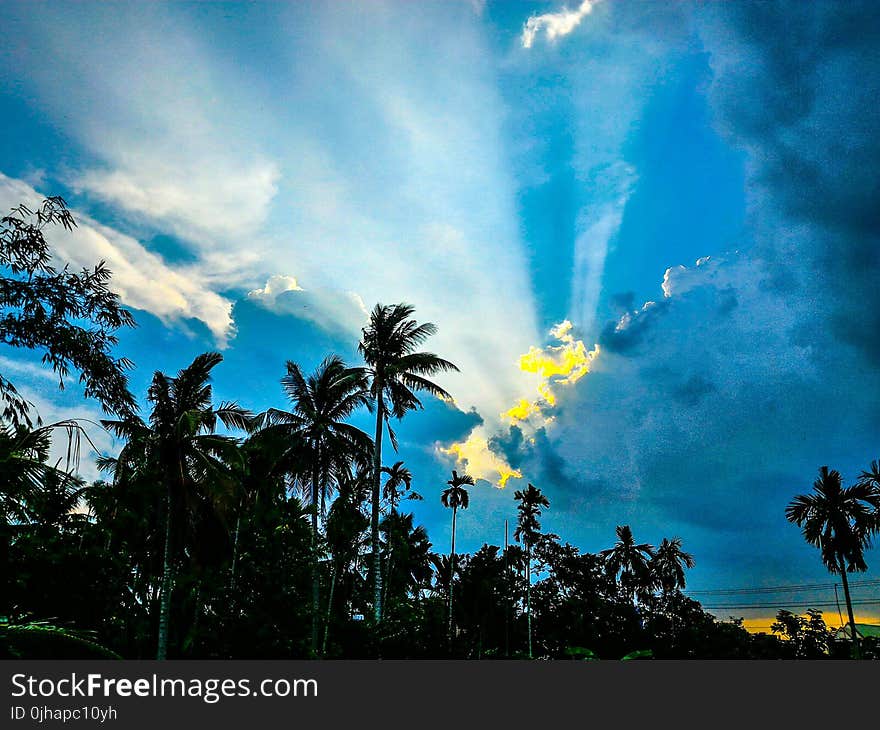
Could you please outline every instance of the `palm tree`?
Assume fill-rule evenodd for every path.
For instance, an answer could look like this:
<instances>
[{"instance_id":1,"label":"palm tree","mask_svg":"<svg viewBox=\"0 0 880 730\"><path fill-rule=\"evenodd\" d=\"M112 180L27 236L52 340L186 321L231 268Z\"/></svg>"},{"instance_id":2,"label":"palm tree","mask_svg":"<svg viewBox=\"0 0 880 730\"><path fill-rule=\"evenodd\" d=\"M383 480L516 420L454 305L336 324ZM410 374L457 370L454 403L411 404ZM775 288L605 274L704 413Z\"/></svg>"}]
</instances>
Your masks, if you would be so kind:
<instances>
[{"instance_id":1,"label":"palm tree","mask_svg":"<svg viewBox=\"0 0 880 730\"><path fill-rule=\"evenodd\" d=\"M695 563L693 556L682 550L682 539L677 537L670 539L664 538L649 561L648 567L654 583L663 591L664 595L668 595L677 589L684 589L686 583L685 578L685 568L689 569L694 567Z\"/></svg>"},{"instance_id":2,"label":"palm tree","mask_svg":"<svg viewBox=\"0 0 880 730\"><path fill-rule=\"evenodd\" d=\"M170 610L174 579L175 555L181 550L175 543L175 533L193 522L190 517L204 515L203 505L207 502L221 512L230 498L229 487L235 482L233 475L241 459L235 438L214 433L219 422L228 428L247 429L251 424L251 415L234 403L222 403L214 408L210 378L212 369L223 360L221 354L211 352L197 356L193 363L173 377L157 371L148 390L148 400L153 406L147 423L135 415L125 420L104 420L103 425L127 441L118 458L103 460L101 465L114 471L114 480L125 482L135 478L154 479L162 482L164 490L164 538L157 649L157 660L163 660L167 657Z\"/></svg>"},{"instance_id":3,"label":"palm tree","mask_svg":"<svg viewBox=\"0 0 880 730\"><path fill-rule=\"evenodd\" d=\"M391 512L394 513L398 504L404 493L409 492L407 499L421 500L422 498L417 492L411 492L412 474L410 470L404 466L404 461L397 461L391 467L383 466L381 471L388 476L383 489L383 498L389 503Z\"/></svg>"},{"instance_id":4,"label":"palm tree","mask_svg":"<svg viewBox=\"0 0 880 730\"><path fill-rule=\"evenodd\" d=\"M840 573L844 591L853 645L853 656L858 659L860 652L847 576L847 572L862 572L868 570L864 558L864 550L869 547L872 533L878 530L876 513L880 503L880 493L869 472L863 473L862 478L855 486L843 488L840 473L823 465L813 485L813 494L797 495L785 510L786 518L801 527L804 538L809 544L819 547L823 563L832 574Z\"/></svg>"},{"instance_id":5,"label":"palm tree","mask_svg":"<svg viewBox=\"0 0 880 730\"><path fill-rule=\"evenodd\" d=\"M0 558L4 565L8 565L12 527L35 521L43 522L48 518L45 509L52 505L53 519L60 517L77 503L82 493L82 483L56 465L48 464L53 429L67 429L69 446L78 451L78 437L85 433L76 421L65 421L33 428L23 425L0 425ZM4 598L0 600L0 615L9 615L4 593Z\"/></svg>"},{"instance_id":6,"label":"palm tree","mask_svg":"<svg viewBox=\"0 0 880 730\"><path fill-rule=\"evenodd\" d=\"M452 398L447 392L427 378L442 372L459 370L456 366L432 353L415 351L427 338L436 333L436 326L431 323L418 324L413 317L414 307L403 303L394 305L376 305L370 315L368 326L363 329L359 350L365 361L371 395L374 401L376 416L372 477L371 545L374 596L373 615L376 624L382 619L381 560L379 528L383 425L387 428L393 448L397 451L397 438L390 426L390 416L401 420L408 411L422 408L416 392L423 391L440 398Z\"/></svg>"},{"instance_id":7,"label":"palm tree","mask_svg":"<svg viewBox=\"0 0 880 730\"><path fill-rule=\"evenodd\" d=\"M441 493L441 501L444 507L452 509L452 526L450 560L451 569L454 573L455 553L456 520L458 508L467 509L469 505L469 495L464 486L475 486L474 478L467 474L459 474L453 469L452 479L447 481L448 487ZM453 586L450 580L448 595L448 631L450 644L452 640L453 624Z\"/></svg>"},{"instance_id":8,"label":"palm tree","mask_svg":"<svg viewBox=\"0 0 880 730\"><path fill-rule=\"evenodd\" d=\"M636 544L631 528L627 525L616 527L616 532L618 539L614 547L600 552L609 574L619 579L621 587L626 591L634 604L637 592L644 589L650 585L651 577L649 565L653 555L653 547L648 543Z\"/></svg>"},{"instance_id":9,"label":"palm tree","mask_svg":"<svg viewBox=\"0 0 880 730\"><path fill-rule=\"evenodd\" d=\"M311 506L312 536L312 653L317 654L320 613L319 580L318 570L319 512L326 515L326 502L329 490L352 466L358 454L368 454L373 444L368 435L346 421L357 408L370 405L365 374L361 368L348 368L339 356L332 355L325 358L312 375L305 377L297 363L287 361L287 373L282 379L282 385L293 407L291 412L270 409L259 417L259 421L266 429L285 434L289 437L292 450L307 464L309 473L304 480L309 486Z\"/></svg>"},{"instance_id":10,"label":"palm tree","mask_svg":"<svg viewBox=\"0 0 880 730\"><path fill-rule=\"evenodd\" d=\"M32 429L22 424L17 426L5 425L0 426L0 508L0 519L4 525L29 521L32 517L29 503L38 498L50 482L55 485L57 479L73 479L57 466L52 466L48 461L52 438L52 431L56 428L73 428L77 426L72 422L61 422Z\"/></svg>"},{"instance_id":11,"label":"palm tree","mask_svg":"<svg viewBox=\"0 0 880 730\"><path fill-rule=\"evenodd\" d=\"M395 569L393 573L389 570L383 587L387 614L395 596L398 600L404 600L412 596L418 599L422 588L430 583L432 573L431 566L430 542L424 526L414 526L414 517L412 513L404 514L395 512L386 516L381 524L385 539L390 564L392 553Z\"/></svg>"},{"instance_id":12,"label":"palm tree","mask_svg":"<svg viewBox=\"0 0 880 730\"><path fill-rule=\"evenodd\" d=\"M243 517L252 520L256 509L261 501L264 505L283 500L286 492L285 476L296 470L298 463L292 460L297 456L289 447L289 440L284 433L280 433L270 428L264 428L249 435L240 448L242 459L242 470L239 476L240 496L236 517L230 573L230 590L234 587L240 549L239 547ZM255 421L255 427L259 420L259 416Z\"/></svg>"},{"instance_id":13,"label":"palm tree","mask_svg":"<svg viewBox=\"0 0 880 730\"><path fill-rule=\"evenodd\" d=\"M532 658L531 583L531 564L532 550L540 538L540 532L541 526L538 520L542 512L542 508L549 508L550 504L548 500L539 489L528 483L527 489L516 491L514 497L519 503L517 508L519 513L518 524L514 534L516 540L523 543L526 549L526 602L528 649L529 658Z\"/></svg>"},{"instance_id":14,"label":"palm tree","mask_svg":"<svg viewBox=\"0 0 880 730\"><path fill-rule=\"evenodd\" d=\"M355 560L365 545L364 534L369 525L369 519L361 510L361 500L357 490L359 486L356 478L348 478L340 481L338 495L330 507L326 523L326 536L331 565L330 587L328 593L327 606L322 644L322 654L326 654L331 622L333 614L334 596L337 584Z\"/></svg>"}]
</instances>

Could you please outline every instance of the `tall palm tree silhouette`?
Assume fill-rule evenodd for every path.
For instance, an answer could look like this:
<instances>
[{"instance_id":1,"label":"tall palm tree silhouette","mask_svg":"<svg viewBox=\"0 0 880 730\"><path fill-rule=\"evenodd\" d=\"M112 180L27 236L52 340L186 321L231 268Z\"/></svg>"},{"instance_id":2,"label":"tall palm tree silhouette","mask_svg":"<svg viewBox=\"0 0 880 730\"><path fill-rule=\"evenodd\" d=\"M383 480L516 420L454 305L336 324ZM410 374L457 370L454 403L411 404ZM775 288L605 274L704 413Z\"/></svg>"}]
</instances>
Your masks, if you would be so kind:
<instances>
[{"instance_id":1,"label":"tall palm tree silhouette","mask_svg":"<svg viewBox=\"0 0 880 730\"><path fill-rule=\"evenodd\" d=\"M526 549L526 602L528 649L529 659L533 656L532 643L531 586L531 563L532 549L539 540L541 527L538 518L541 514L543 508L548 508L550 504L548 500L539 489L528 483L527 489L515 492L515 499L519 501L518 510L519 514L517 527L514 533L515 540L523 542Z\"/></svg>"},{"instance_id":2,"label":"tall palm tree silhouette","mask_svg":"<svg viewBox=\"0 0 880 730\"><path fill-rule=\"evenodd\" d=\"M312 375L305 377L297 363L288 361L286 374L281 383L293 407L291 412L271 409L260 415L260 422L267 431L284 433L289 438L290 448L299 454L302 462L308 465L309 500L311 505L312 539L312 625L311 648L314 655L317 651L320 608L318 565L319 514L325 514L328 494L341 475L349 470L359 454L368 454L372 445L369 435L345 421L355 410L370 403L365 374L361 368L348 368L338 355L330 355L323 360Z\"/></svg>"},{"instance_id":3,"label":"tall palm tree silhouette","mask_svg":"<svg viewBox=\"0 0 880 730\"><path fill-rule=\"evenodd\" d=\"M859 658L860 652L847 576L847 572L863 572L868 569L864 559L864 550L870 546L871 535L878 530L877 510L880 506L880 491L868 472L862 474L862 478L855 486L844 488L839 471L822 466L813 485L813 494L797 495L785 510L786 518L800 527L806 541L820 549L822 560L829 572L841 574L850 627L854 658Z\"/></svg>"},{"instance_id":4,"label":"tall palm tree silhouette","mask_svg":"<svg viewBox=\"0 0 880 730\"><path fill-rule=\"evenodd\" d=\"M467 509L469 505L469 494L464 486L474 486L474 478L465 473L460 475L453 469L451 479L447 481L448 486L441 494L441 502L445 508L452 508L452 526L450 560L451 571L454 572L455 566L455 545L457 512L459 508ZM452 640L453 630L453 583L450 579L448 594L448 632L450 644Z\"/></svg>"},{"instance_id":5,"label":"tall palm tree silhouette","mask_svg":"<svg viewBox=\"0 0 880 730\"><path fill-rule=\"evenodd\" d=\"M667 596L677 589L682 589L686 586L685 569L693 568L695 564L693 556L682 550L682 539L677 537L670 539L664 538L649 562L649 570L654 582Z\"/></svg>"},{"instance_id":6,"label":"tall palm tree silhouette","mask_svg":"<svg viewBox=\"0 0 880 730\"><path fill-rule=\"evenodd\" d=\"M376 416L372 477L371 555L374 593L373 618L377 624L382 616L381 555L379 532L383 425L387 429L393 448L397 451L397 438L390 426L390 416L401 420L409 410L421 409L422 405L415 393L421 391L446 399L452 398L446 391L428 378L442 372L459 370L456 366L432 353L416 351L418 347L438 330L433 323L417 323L413 317L414 307L403 303L394 305L376 305L371 313L368 325L363 328L359 351L365 360L370 392L375 406Z\"/></svg>"},{"instance_id":7,"label":"tall palm tree silhouette","mask_svg":"<svg viewBox=\"0 0 880 730\"><path fill-rule=\"evenodd\" d=\"M163 661L167 657L170 609L174 580L175 555L180 551L175 542L175 533L191 521L189 512L197 505L207 502L220 509L229 495L216 488L216 484L235 485L234 473L240 469L241 455L235 439L214 433L218 424L244 430L252 426L251 414L233 403L222 403L214 408L210 371L223 360L219 353L209 352L196 357L193 363L173 377L157 371L148 390L148 400L152 405L148 424L136 416L121 420L103 420L101 424L127 441L117 459L106 462L112 469L116 480L124 481L139 475L146 479L160 478L164 483L165 497L163 565L160 596L159 623L156 658Z\"/></svg>"},{"instance_id":8,"label":"tall palm tree silhouette","mask_svg":"<svg viewBox=\"0 0 880 730\"><path fill-rule=\"evenodd\" d=\"M625 590L630 599L634 604L637 593L650 585L651 576L649 568L649 562L653 555L653 547L647 543L639 544L635 542L631 528L627 525L616 527L616 532L618 539L613 548L607 549L600 552L601 557L605 560L606 568L609 574L619 579L621 587Z\"/></svg>"}]
</instances>

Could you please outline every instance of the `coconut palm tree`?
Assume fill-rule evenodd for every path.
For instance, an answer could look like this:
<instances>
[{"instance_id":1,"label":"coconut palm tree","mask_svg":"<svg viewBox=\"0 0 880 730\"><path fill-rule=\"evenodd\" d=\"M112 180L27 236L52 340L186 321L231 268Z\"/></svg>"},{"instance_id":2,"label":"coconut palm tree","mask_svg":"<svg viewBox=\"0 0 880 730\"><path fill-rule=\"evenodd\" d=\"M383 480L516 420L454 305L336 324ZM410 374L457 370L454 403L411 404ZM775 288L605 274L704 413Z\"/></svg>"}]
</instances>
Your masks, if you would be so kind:
<instances>
[{"instance_id":1,"label":"coconut palm tree","mask_svg":"<svg viewBox=\"0 0 880 730\"><path fill-rule=\"evenodd\" d=\"M459 370L456 366L432 353L416 351L418 347L429 337L436 333L436 326L431 323L418 324L413 317L414 307L403 303L394 305L376 305L371 313L367 327L363 328L359 351L364 359L376 415L372 477L371 544L374 597L373 618L377 624L381 619L381 559L379 530L383 426L387 429L393 448L397 451L397 438L390 426L391 415L400 420L410 411L423 408L416 394L420 390L445 400L451 397L446 391L428 378L442 372Z\"/></svg>"},{"instance_id":2,"label":"coconut palm tree","mask_svg":"<svg viewBox=\"0 0 880 730\"><path fill-rule=\"evenodd\" d=\"M326 654L337 584L357 558L366 543L364 537L369 524L369 518L362 512L357 478L347 478L340 481L338 495L330 507L326 523L326 536L331 565L330 586L328 593L324 630L322 642L322 654Z\"/></svg>"},{"instance_id":3,"label":"coconut palm tree","mask_svg":"<svg viewBox=\"0 0 880 730\"><path fill-rule=\"evenodd\" d=\"M448 487L441 494L441 501L444 507L452 509L452 526L450 559L451 571L455 571L455 542L457 509L467 509L469 505L469 495L464 486L474 486L474 478L464 473L460 475L453 469L451 479L447 481ZM450 582L448 594L448 631L450 643L452 641L453 621L453 591L452 582Z\"/></svg>"},{"instance_id":4,"label":"coconut palm tree","mask_svg":"<svg viewBox=\"0 0 880 730\"><path fill-rule=\"evenodd\" d=\"M637 593L649 587L651 583L650 561L653 556L653 546L646 543L636 544L631 528L627 525L616 527L616 532L618 539L614 547L600 552L609 574L619 579L620 584L634 604Z\"/></svg>"},{"instance_id":5,"label":"coconut palm tree","mask_svg":"<svg viewBox=\"0 0 880 730\"><path fill-rule=\"evenodd\" d=\"M259 417L259 424L269 431L287 434L290 441L290 449L298 455L308 474L302 480L307 486L311 503L313 580L312 593L312 653L317 654L320 614L318 562L319 554L319 514L326 515L326 503L329 492L342 476L352 468L358 454L368 454L373 446L370 437L360 429L345 421L361 406L370 406L364 369L347 367L339 356L332 355L325 358L312 375L305 377L297 363L287 361L287 374L280 381L293 407L291 412L270 409Z\"/></svg>"},{"instance_id":6,"label":"coconut palm tree","mask_svg":"<svg viewBox=\"0 0 880 730\"><path fill-rule=\"evenodd\" d=\"M48 462L53 431L60 428L67 431L70 450L76 453L81 434L88 438L79 423L70 420L33 428L23 425L0 425L0 561L8 565L8 553L13 530L26 523L58 520L75 506L83 492L81 482L68 473L72 464L67 464L68 471L61 470L60 463L53 465ZM5 590L0 603L0 615L9 615Z\"/></svg>"},{"instance_id":7,"label":"coconut palm tree","mask_svg":"<svg viewBox=\"0 0 880 730\"><path fill-rule=\"evenodd\" d=\"M235 438L215 433L218 424L235 429L248 429L251 425L251 415L234 403L223 403L215 407L210 379L212 369L222 361L221 354L211 352L196 356L193 363L173 377L157 371L148 390L148 402L153 406L147 423L136 415L124 420L102 420L105 427L127 441L117 459L104 459L101 465L113 472L115 480L125 483L137 478L161 481L164 491L164 541L156 659L163 660L167 657L170 612L176 557L181 551L178 532L182 533L204 517L206 503L219 513L229 509L234 502L235 471L240 468L241 457Z\"/></svg>"},{"instance_id":8,"label":"coconut palm tree","mask_svg":"<svg viewBox=\"0 0 880 730\"><path fill-rule=\"evenodd\" d=\"M30 521L32 517L30 505L50 485L57 486L59 481L73 481L72 477L55 465L48 463L53 430L57 428L79 428L73 421L30 428L22 424L17 426L6 425L0 426L0 517L3 525Z\"/></svg>"},{"instance_id":9,"label":"coconut palm tree","mask_svg":"<svg viewBox=\"0 0 880 730\"><path fill-rule=\"evenodd\" d=\"M685 578L685 568L689 569L694 567L695 563L693 556L682 550L682 539L677 537L670 539L664 538L649 561L648 568L653 581L667 596L677 589L684 589L686 583Z\"/></svg>"},{"instance_id":10,"label":"coconut palm tree","mask_svg":"<svg viewBox=\"0 0 880 730\"><path fill-rule=\"evenodd\" d=\"M531 583L532 550L541 537L541 526L538 519L542 512L542 508L549 508L550 504L548 500L539 489L528 483L526 490L516 490L514 497L519 502L518 509L518 524L514 534L516 540L523 543L525 547L526 579L526 604L528 647L529 658L532 658Z\"/></svg>"},{"instance_id":11,"label":"coconut palm tree","mask_svg":"<svg viewBox=\"0 0 880 730\"><path fill-rule=\"evenodd\" d=\"M394 572L389 570L383 587L384 593L384 604L388 613L395 600L403 602L411 596L418 598L422 588L430 584L431 572L430 544L427 533L423 526L414 526L414 516L410 513L406 514L395 512L386 516L381 523L390 564L393 559Z\"/></svg>"},{"instance_id":12,"label":"coconut palm tree","mask_svg":"<svg viewBox=\"0 0 880 730\"><path fill-rule=\"evenodd\" d=\"M853 657L858 658L860 653L848 581L846 572L862 572L868 570L863 551L870 546L871 535L878 530L876 513L880 503L880 491L870 477L863 477L855 486L843 488L840 473L823 465L813 485L813 494L797 495L785 510L786 518L800 527L806 541L820 549L823 563L832 574L839 573L842 580L853 645Z\"/></svg>"}]
</instances>

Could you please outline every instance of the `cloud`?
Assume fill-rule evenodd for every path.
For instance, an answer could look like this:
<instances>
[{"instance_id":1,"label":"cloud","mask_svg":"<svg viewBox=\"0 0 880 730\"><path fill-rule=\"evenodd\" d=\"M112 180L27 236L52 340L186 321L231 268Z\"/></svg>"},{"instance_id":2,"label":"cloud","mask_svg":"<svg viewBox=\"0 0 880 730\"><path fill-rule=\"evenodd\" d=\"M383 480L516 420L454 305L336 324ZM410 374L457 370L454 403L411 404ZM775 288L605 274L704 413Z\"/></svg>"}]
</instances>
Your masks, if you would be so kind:
<instances>
[{"instance_id":1,"label":"cloud","mask_svg":"<svg viewBox=\"0 0 880 730\"><path fill-rule=\"evenodd\" d=\"M556 406L558 386L572 386L590 371L591 365L599 353L598 345L588 351L583 341L574 339L572 322L564 320L551 328L549 335L561 344L542 347L531 346L519 359L518 365L521 372L534 376L537 398L521 398L510 408L501 414L501 418L511 424L506 433L518 435L518 443L522 443L525 428L528 443L534 445L538 436L545 442L544 429L553 422L553 416L547 414ZM493 421L488 423L481 422L472 429L466 439L453 442L449 447L437 446L437 451L442 454L455 457L457 464L475 477L487 480L504 489L510 478L523 478L523 471L512 466L505 454L506 436L503 425ZM548 454L548 464L553 456Z\"/></svg>"},{"instance_id":2,"label":"cloud","mask_svg":"<svg viewBox=\"0 0 880 730\"><path fill-rule=\"evenodd\" d=\"M698 15L698 29L710 56L714 76L709 91L718 126L731 142L747 154L747 188L751 222L756 233L754 254L773 264L777 272L771 284L803 304L814 324L810 328L817 339L831 331L840 341L857 347L875 364L880 362L880 291L875 284L880 273L880 214L876 205L880 156L876 113L865 113L880 90L880 65L871 54L876 45L880 8L872 2L765 5L758 3L719 4Z\"/></svg>"},{"instance_id":3,"label":"cloud","mask_svg":"<svg viewBox=\"0 0 880 730\"><path fill-rule=\"evenodd\" d=\"M342 292L330 289L318 290L308 290L301 287L293 276L276 275L269 278L264 287L249 291L247 297L276 313L289 314L314 323L323 329L359 338L362 327L366 325L369 316L369 312L362 298L356 292Z\"/></svg>"},{"instance_id":4,"label":"cloud","mask_svg":"<svg viewBox=\"0 0 880 730\"><path fill-rule=\"evenodd\" d=\"M572 32L593 9L599 0L583 0L576 9L571 10L564 6L560 11L529 17L524 26L521 37L521 43L524 48L531 48L535 38L542 30L549 41L553 41Z\"/></svg>"},{"instance_id":5,"label":"cloud","mask_svg":"<svg viewBox=\"0 0 880 730\"><path fill-rule=\"evenodd\" d=\"M530 390L529 379L510 366L538 335L537 318L520 231L496 65L483 19L462 4L442 3L416 9L408 5L382 4L354 13L335 5L264 5L230 19L181 6L140 6L132 12L51 6L40 19L10 10L22 31L8 48L6 73L39 103L44 118L71 141L67 164L52 171L102 211L151 237L171 233L181 242L183 261L164 266L223 304L222 312L198 311L218 336L231 330L227 298L268 289L250 299L352 337L358 336L365 306L403 301L414 304L418 318L439 325L429 348L458 364L462 373L442 375L440 381L466 409L472 406L492 418ZM169 291L152 294L132 285L127 289L167 321L186 304ZM294 275L303 291L272 292L280 277ZM137 269L162 271L157 259Z\"/></svg>"},{"instance_id":6,"label":"cloud","mask_svg":"<svg viewBox=\"0 0 880 730\"><path fill-rule=\"evenodd\" d=\"M44 365L39 365L35 363L12 359L4 356L0 356L0 369L5 373L11 372L29 379L36 380L46 380L58 383L59 379L57 374L53 372L52 368Z\"/></svg>"},{"instance_id":7,"label":"cloud","mask_svg":"<svg viewBox=\"0 0 880 730\"><path fill-rule=\"evenodd\" d=\"M88 481L99 479L102 475L95 465L95 458L98 454L115 455L121 446L110 433L100 426L100 419L107 417L91 402L83 401L78 384L72 382L63 393L55 392L47 396L28 385L17 387L24 398L33 405L43 424L46 425L76 419L86 435L71 434L72 441L68 444L68 435L64 429L53 430L49 459L50 463L55 464L60 468L76 474ZM75 449L78 437L79 453Z\"/></svg>"},{"instance_id":8,"label":"cloud","mask_svg":"<svg viewBox=\"0 0 880 730\"><path fill-rule=\"evenodd\" d=\"M454 457L454 463L465 469L467 473L476 479L487 481L500 489L505 488L509 479L520 479L524 476L521 471L513 468L500 456L490 448L489 441L485 427L477 425L464 441L454 443L448 447L436 446L438 454Z\"/></svg>"},{"instance_id":9,"label":"cloud","mask_svg":"<svg viewBox=\"0 0 880 730\"><path fill-rule=\"evenodd\" d=\"M528 351L519 358L518 367L523 372L537 376L538 380L536 388L539 399L532 401L520 398L513 407L503 413L503 417L513 422L527 421L534 416L543 416L556 405L556 391L560 385L572 385L589 372L592 363L599 354L598 344L589 350L582 340L576 340L572 334L573 324L567 319L550 328L549 335L561 344L542 347L530 346Z\"/></svg>"},{"instance_id":10,"label":"cloud","mask_svg":"<svg viewBox=\"0 0 880 730\"><path fill-rule=\"evenodd\" d=\"M198 251L235 253L246 236L253 248L254 235L266 219L280 179L279 165L248 132L258 129L260 104L243 80L214 61L217 52L183 15L172 8L142 6L130 9L53 6L40 18L18 13L14 19L21 32L14 41L16 63L27 76L28 89L38 97L41 108L81 150L74 163L53 172L73 190L113 206L130 217L188 240Z\"/></svg>"},{"instance_id":11,"label":"cloud","mask_svg":"<svg viewBox=\"0 0 880 730\"><path fill-rule=\"evenodd\" d=\"M596 180L595 196L579 215L577 236L575 242L572 281L571 308L587 332L592 329L596 310L602 289L606 258L614 243L622 222L626 206L637 183L637 175L634 168L621 162L608 165L601 164L591 173Z\"/></svg>"},{"instance_id":12,"label":"cloud","mask_svg":"<svg viewBox=\"0 0 880 730\"><path fill-rule=\"evenodd\" d=\"M59 228L47 232L47 238L57 263L64 265L68 263L77 268L92 267L103 259L112 273L111 289L118 293L126 306L150 312L166 323L183 322L189 318L201 320L213 334L219 346L224 347L233 333L231 314L232 302L215 293L194 275L167 264L157 255L149 251L137 240L97 221L76 210L72 210L77 226L70 233ZM12 179L0 172L0 209L10 209L24 202L34 209L44 196L22 181Z\"/></svg>"},{"instance_id":13,"label":"cloud","mask_svg":"<svg viewBox=\"0 0 880 730\"><path fill-rule=\"evenodd\" d=\"M247 235L265 221L269 206L276 193L280 173L277 164L269 161L257 161L249 165L242 165L232 160L214 159L207 170L198 160L183 160L177 155L156 159L155 149L134 150L127 149L123 160L111 159L108 168L88 169L75 174L71 179L72 188L79 193L86 193L98 200L107 202L147 220L162 224L184 238L203 244L205 239L228 239ZM166 143L177 147L182 141L172 138Z\"/></svg>"}]
</instances>

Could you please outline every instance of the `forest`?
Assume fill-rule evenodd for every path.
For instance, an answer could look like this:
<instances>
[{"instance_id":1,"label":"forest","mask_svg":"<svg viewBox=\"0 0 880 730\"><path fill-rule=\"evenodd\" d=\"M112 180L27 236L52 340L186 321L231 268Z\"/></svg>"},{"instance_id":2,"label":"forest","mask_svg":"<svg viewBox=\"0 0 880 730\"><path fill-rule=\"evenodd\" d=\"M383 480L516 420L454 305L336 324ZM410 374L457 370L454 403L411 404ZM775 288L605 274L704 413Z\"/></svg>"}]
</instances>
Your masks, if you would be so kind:
<instances>
[{"instance_id":1,"label":"forest","mask_svg":"<svg viewBox=\"0 0 880 730\"><path fill-rule=\"evenodd\" d=\"M310 373L291 360L272 384L279 406L256 414L239 403L216 401L210 383L223 355L206 351L175 373L156 372L146 393L131 393L127 374L134 364L114 354L119 330L136 324L112 289L112 276L102 263L78 273L55 265L47 233L76 225L64 201L56 196L31 209L22 205L3 218L0 239L1 342L37 353L61 382L77 376L85 396L100 403L107 416L100 425L74 419L45 424L13 383L0 374L0 525L7 578L0 611L0 647L8 658L114 657L130 659L230 658L456 658L461 659L880 658L877 639L835 640L820 610L800 616L781 609L770 633L749 633L737 617L721 621L685 593L687 572L698 559L672 534L656 546L639 542L631 525L619 525L604 551L589 554L542 528L542 516L553 507L553 495L533 483L509 496L515 513L508 545L487 544L470 554L455 551L457 519L480 494L471 475L453 470L445 484L425 485L397 458L396 426L427 399L451 397L433 379L457 366L426 349L437 329L404 303L374 306L359 343L360 362L348 363L331 353ZM849 622L855 624L847 574L867 571L866 552L880 527L880 465L874 460L854 485L845 487L839 472L822 467L811 491L780 507L843 585ZM440 501L450 512L451 545L436 545L406 506L420 499ZM82 461L95 450L89 434L96 427L106 429L123 445L117 455L96 455L102 479L89 482L78 476ZM367 410L376 423L371 435L351 424L352 414ZM51 457L52 443L64 445L65 458Z\"/></svg>"}]
</instances>

